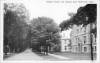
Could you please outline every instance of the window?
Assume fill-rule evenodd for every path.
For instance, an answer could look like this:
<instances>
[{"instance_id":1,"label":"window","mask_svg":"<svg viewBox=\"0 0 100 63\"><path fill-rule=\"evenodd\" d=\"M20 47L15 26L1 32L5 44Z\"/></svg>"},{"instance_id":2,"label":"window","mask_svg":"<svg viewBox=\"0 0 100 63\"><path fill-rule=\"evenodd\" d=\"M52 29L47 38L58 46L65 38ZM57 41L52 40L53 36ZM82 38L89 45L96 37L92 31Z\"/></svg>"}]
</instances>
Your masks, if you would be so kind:
<instances>
[{"instance_id":1,"label":"window","mask_svg":"<svg viewBox=\"0 0 100 63\"><path fill-rule=\"evenodd\" d=\"M65 50L67 50L67 46L65 46Z\"/></svg>"},{"instance_id":2,"label":"window","mask_svg":"<svg viewBox=\"0 0 100 63\"><path fill-rule=\"evenodd\" d=\"M87 47L84 47L84 52L87 52Z\"/></svg>"},{"instance_id":3,"label":"window","mask_svg":"<svg viewBox=\"0 0 100 63\"><path fill-rule=\"evenodd\" d=\"M86 44L86 36L84 36L84 44Z\"/></svg>"},{"instance_id":4,"label":"window","mask_svg":"<svg viewBox=\"0 0 100 63\"><path fill-rule=\"evenodd\" d=\"M95 52L96 50L96 45L95 47Z\"/></svg>"},{"instance_id":5,"label":"window","mask_svg":"<svg viewBox=\"0 0 100 63\"><path fill-rule=\"evenodd\" d=\"M95 38L95 43L96 41L96 36Z\"/></svg>"},{"instance_id":6,"label":"window","mask_svg":"<svg viewBox=\"0 0 100 63\"><path fill-rule=\"evenodd\" d=\"M77 36L76 38L76 44L77 42Z\"/></svg>"},{"instance_id":7,"label":"window","mask_svg":"<svg viewBox=\"0 0 100 63\"><path fill-rule=\"evenodd\" d=\"M95 47L94 45L93 50L96 51L96 46Z\"/></svg>"}]
</instances>

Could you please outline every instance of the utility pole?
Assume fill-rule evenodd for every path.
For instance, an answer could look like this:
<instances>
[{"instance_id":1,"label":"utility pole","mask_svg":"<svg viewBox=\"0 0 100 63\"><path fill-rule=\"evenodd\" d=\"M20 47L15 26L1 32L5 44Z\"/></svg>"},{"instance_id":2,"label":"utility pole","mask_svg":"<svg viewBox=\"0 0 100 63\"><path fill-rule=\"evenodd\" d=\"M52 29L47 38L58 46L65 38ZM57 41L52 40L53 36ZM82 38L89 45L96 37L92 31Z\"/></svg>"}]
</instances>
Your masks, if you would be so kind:
<instances>
[{"instance_id":1,"label":"utility pole","mask_svg":"<svg viewBox=\"0 0 100 63\"><path fill-rule=\"evenodd\" d=\"M94 60L93 57L93 46L92 35L91 31L92 29L92 24L90 22L90 41L91 53L91 60L93 61Z\"/></svg>"}]
</instances>

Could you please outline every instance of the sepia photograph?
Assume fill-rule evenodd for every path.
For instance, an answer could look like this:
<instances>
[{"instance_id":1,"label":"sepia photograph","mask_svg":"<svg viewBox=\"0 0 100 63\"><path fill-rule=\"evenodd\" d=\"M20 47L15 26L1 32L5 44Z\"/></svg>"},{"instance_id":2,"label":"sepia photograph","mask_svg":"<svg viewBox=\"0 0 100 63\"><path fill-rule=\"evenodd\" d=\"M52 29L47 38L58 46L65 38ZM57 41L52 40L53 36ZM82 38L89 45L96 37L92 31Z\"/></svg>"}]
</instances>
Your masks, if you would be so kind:
<instances>
[{"instance_id":1,"label":"sepia photograph","mask_svg":"<svg viewBox=\"0 0 100 63\"><path fill-rule=\"evenodd\" d=\"M2 0L3 2L3 10L2 8L3 16L3 36L2 49L3 55L2 53L3 59L3 61L81 61L79 60L86 61L96 61L98 56L97 51L97 9L98 4L93 1L78 1L72 0L74 1L66 0Z\"/></svg>"}]
</instances>

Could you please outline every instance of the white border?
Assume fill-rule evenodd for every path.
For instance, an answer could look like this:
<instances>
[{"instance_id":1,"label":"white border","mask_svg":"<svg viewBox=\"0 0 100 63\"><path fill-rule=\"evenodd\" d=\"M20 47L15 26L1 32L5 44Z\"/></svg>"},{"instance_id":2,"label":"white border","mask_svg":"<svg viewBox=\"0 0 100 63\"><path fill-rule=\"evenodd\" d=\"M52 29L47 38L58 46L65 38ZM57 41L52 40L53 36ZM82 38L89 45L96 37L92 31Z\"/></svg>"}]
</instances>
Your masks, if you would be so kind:
<instances>
[{"instance_id":1,"label":"white border","mask_svg":"<svg viewBox=\"0 0 100 63\"><path fill-rule=\"evenodd\" d=\"M19 62L24 63L56 63L54 62L61 63L66 63L66 62L70 63L68 62L73 63L73 62L76 63L81 63L79 62L86 63L92 63L89 59L89 61L87 60L83 60L75 61L77 60L73 61L3 61L3 4L5 0L0 0L0 61L3 63L18 63L16 62L21 63ZM97 63L100 63L100 24L99 26L100 22L99 20L100 20L99 16L100 18L100 1L98 0L87 0L89 1L93 1L97 3L97 59L95 62L94 60L93 63ZM17 2L21 2L21 0L17 0L19 1L15 1ZM16 0L11 0L14 1ZM75 1L76 0L74 0L74 1Z\"/></svg>"}]
</instances>

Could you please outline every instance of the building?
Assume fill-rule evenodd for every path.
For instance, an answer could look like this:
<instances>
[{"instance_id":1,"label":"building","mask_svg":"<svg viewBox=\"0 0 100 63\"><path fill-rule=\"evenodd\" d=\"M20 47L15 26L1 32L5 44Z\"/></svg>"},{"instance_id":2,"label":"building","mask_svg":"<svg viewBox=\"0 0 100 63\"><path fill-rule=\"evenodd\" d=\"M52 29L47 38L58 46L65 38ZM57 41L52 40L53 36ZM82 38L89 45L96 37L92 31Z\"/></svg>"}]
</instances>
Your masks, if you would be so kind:
<instances>
[{"instance_id":1,"label":"building","mask_svg":"<svg viewBox=\"0 0 100 63\"><path fill-rule=\"evenodd\" d=\"M70 52L71 51L70 40L71 39L61 39L61 52Z\"/></svg>"},{"instance_id":2,"label":"building","mask_svg":"<svg viewBox=\"0 0 100 63\"><path fill-rule=\"evenodd\" d=\"M72 52L83 53L90 53L90 51L92 55L92 51L94 53L96 53L96 37L97 31L96 30L97 26L96 28L97 13L97 5L95 4L87 4L86 6L82 7L81 7L78 9L76 14L72 17L72 21L75 22L73 23L77 25L73 25L72 30L70 35L71 37L71 43L72 49L71 50ZM84 23L84 27L83 25Z\"/></svg>"},{"instance_id":3,"label":"building","mask_svg":"<svg viewBox=\"0 0 100 63\"><path fill-rule=\"evenodd\" d=\"M68 39L68 34L67 30L63 31L61 33L61 52L70 52L71 50L71 45L69 37Z\"/></svg>"},{"instance_id":4,"label":"building","mask_svg":"<svg viewBox=\"0 0 100 63\"><path fill-rule=\"evenodd\" d=\"M74 25L73 27L70 35L71 39L70 37L71 41L72 50L71 48L72 53L73 52L80 53L90 53L91 51L91 38L92 36L92 38L93 52L96 53L96 38L94 34L91 34L90 32L90 24L88 24L88 25L83 27L83 25L78 25L80 26ZM94 24L91 24L92 26L93 29ZM90 37L90 33L91 35Z\"/></svg>"}]
</instances>

